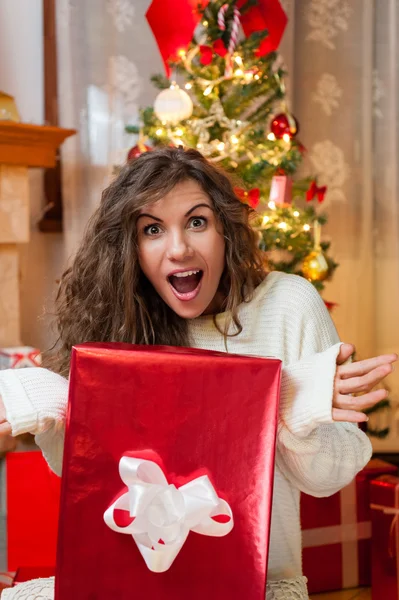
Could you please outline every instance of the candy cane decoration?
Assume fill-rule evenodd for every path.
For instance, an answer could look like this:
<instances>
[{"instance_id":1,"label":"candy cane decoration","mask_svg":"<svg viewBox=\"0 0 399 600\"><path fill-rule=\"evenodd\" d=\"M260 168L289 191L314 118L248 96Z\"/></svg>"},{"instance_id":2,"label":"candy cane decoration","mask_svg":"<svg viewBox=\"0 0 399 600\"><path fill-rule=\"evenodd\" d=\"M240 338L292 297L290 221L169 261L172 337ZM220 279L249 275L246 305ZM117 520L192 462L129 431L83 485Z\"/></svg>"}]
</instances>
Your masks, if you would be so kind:
<instances>
[{"instance_id":1,"label":"candy cane decoration","mask_svg":"<svg viewBox=\"0 0 399 600\"><path fill-rule=\"evenodd\" d=\"M231 56L237 44L240 24L240 12L238 8L234 6L234 14L229 43L228 52ZM225 14L229 7L229 4L224 4L221 8L218 13L218 26L220 30L225 31L226 29Z\"/></svg>"}]
</instances>

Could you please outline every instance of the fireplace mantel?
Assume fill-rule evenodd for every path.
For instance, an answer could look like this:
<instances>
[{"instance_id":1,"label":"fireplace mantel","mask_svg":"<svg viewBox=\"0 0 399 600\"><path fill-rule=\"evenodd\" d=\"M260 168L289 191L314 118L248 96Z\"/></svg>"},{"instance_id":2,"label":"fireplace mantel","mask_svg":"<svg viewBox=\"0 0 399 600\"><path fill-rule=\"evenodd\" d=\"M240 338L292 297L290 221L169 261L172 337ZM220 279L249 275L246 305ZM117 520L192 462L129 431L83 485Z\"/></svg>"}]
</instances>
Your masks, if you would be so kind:
<instances>
[{"instance_id":1,"label":"fireplace mantel","mask_svg":"<svg viewBox=\"0 0 399 600\"><path fill-rule=\"evenodd\" d=\"M75 130L49 126L44 126L8 121L0 121L0 164L24 166L28 167L51 168L55 166L57 161L57 150L66 138L75 134Z\"/></svg>"}]
</instances>

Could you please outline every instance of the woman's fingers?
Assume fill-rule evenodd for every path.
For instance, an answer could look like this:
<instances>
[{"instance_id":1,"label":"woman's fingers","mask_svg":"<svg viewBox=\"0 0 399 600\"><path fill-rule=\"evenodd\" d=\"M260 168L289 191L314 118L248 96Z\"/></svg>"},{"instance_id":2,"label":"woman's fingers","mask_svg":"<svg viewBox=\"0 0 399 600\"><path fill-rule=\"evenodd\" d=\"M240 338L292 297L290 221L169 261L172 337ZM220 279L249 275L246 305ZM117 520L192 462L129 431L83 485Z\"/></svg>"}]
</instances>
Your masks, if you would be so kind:
<instances>
[{"instance_id":1,"label":"woman's fingers","mask_svg":"<svg viewBox=\"0 0 399 600\"><path fill-rule=\"evenodd\" d=\"M353 354L355 351L355 346L351 344L344 343L340 346L340 350L338 356L336 360L337 365L341 365L347 361Z\"/></svg>"},{"instance_id":2,"label":"woman's fingers","mask_svg":"<svg viewBox=\"0 0 399 600\"><path fill-rule=\"evenodd\" d=\"M378 389L357 397L345 395L338 395L334 402L333 407L340 409L347 410L363 411L372 407L379 402L387 398L387 391L384 389Z\"/></svg>"},{"instance_id":3,"label":"woman's fingers","mask_svg":"<svg viewBox=\"0 0 399 600\"><path fill-rule=\"evenodd\" d=\"M347 379L352 377L365 375L377 367L386 365L390 365L397 360L398 356L395 354L388 354L386 355L382 355L368 359L363 360L339 366L337 370L342 380L343 379Z\"/></svg>"},{"instance_id":4,"label":"woman's fingers","mask_svg":"<svg viewBox=\"0 0 399 600\"><path fill-rule=\"evenodd\" d=\"M337 359L337 367L332 415L334 421L360 423L369 419L362 411L369 409L379 402L387 397L387 391L383 389L373 390L374 387L393 371L393 364L399 357L395 354L387 354L360 361L345 364L355 350L354 346L350 344L342 344ZM362 396L351 396L360 392Z\"/></svg>"},{"instance_id":5,"label":"woman's fingers","mask_svg":"<svg viewBox=\"0 0 399 600\"><path fill-rule=\"evenodd\" d=\"M332 417L334 421L341 422L349 422L358 423L367 421L368 417L364 413L351 410L345 410L337 408L333 408L332 413Z\"/></svg>"},{"instance_id":6,"label":"woman's fingers","mask_svg":"<svg viewBox=\"0 0 399 600\"><path fill-rule=\"evenodd\" d=\"M338 378L336 382L336 391L340 394L348 394L368 392L392 372L393 368L391 364L384 364L361 376L355 376L345 379Z\"/></svg>"}]
</instances>

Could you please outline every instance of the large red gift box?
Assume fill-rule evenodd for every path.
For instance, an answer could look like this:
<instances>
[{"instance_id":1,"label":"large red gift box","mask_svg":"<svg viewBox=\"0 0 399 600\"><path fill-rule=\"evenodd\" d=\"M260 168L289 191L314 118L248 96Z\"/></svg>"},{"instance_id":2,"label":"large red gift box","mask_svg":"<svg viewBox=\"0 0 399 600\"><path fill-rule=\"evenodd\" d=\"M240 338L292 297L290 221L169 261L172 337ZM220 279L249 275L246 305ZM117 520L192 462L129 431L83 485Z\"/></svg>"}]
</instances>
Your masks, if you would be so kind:
<instances>
[{"instance_id":1,"label":"large red gift box","mask_svg":"<svg viewBox=\"0 0 399 600\"><path fill-rule=\"evenodd\" d=\"M64 455L56 581L56 600L86 600L90 598L128 600L137 595L145 595L147 600L219 600L224 597L233 600L264 600L265 594L281 364L278 360L239 356L185 348L134 346L123 344L84 344L73 349L71 366L69 407ZM172 555L177 557L168 569L162 562ZM118 531L130 531L129 526L137 532L127 535ZM180 552L175 547L182 541Z\"/></svg>"},{"instance_id":2,"label":"large red gift box","mask_svg":"<svg viewBox=\"0 0 399 600\"><path fill-rule=\"evenodd\" d=\"M383 475L371 483L370 495L372 522L372 600L397 600L399 596L399 478L391 475Z\"/></svg>"},{"instance_id":3,"label":"large red gift box","mask_svg":"<svg viewBox=\"0 0 399 600\"><path fill-rule=\"evenodd\" d=\"M356 587L360 585L371 585L371 533L370 494L370 481L383 474L389 473L396 474L398 468L379 459L372 459L368 464L356 477L354 481L339 492L329 497L317 498L301 494L301 515L303 558L303 571L308 579L308 588L311 593Z\"/></svg>"},{"instance_id":4,"label":"large red gift box","mask_svg":"<svg viewBox=\"0 0 399 600\"><path fill-rule=\"evenodd\" d=\"M60 490L60 479L49 468L41 453L37 451L8 453L3 461L1 478L2 486L0 512L4 537L3 537L5 552L2 558L5 564L1 565L4 570L15 571L21 567L35 568L37 572L41 572L43 567L53 572L55 568Z\"/></svg>"}]
</instances>

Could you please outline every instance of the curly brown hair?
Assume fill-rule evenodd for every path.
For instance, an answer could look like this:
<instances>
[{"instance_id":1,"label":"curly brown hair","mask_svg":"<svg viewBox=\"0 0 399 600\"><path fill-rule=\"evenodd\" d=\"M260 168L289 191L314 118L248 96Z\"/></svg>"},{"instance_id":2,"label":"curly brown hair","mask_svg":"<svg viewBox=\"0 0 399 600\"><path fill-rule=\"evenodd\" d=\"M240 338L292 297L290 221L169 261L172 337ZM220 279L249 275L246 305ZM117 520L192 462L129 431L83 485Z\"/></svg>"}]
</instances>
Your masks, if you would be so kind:
<instances>
[{"instance_id":1,"label":"curly brown hair","mask_svg":"<svg viewBox=\"0 0 399 600\"><path fill-rule=\"evenodd\" d=\"M235 325L234 336L242 330L238 317L238 305L249 299L254 289L265 277L256 237L249 223L251 210L237 198L229 178L195 150L169 147L150 151L127 163L102 195L101 203L91 218L73 263L63 274L56 300L56 323L59 336L56 352L47 364L62 374L68 374L71 346L85 342L119 342L184 346L189 346L188 322L179 316L161 299L139 267L136 222L141 209L165 196L180 182L191 179L197 182L210 197L224 233L226 265L219 285L225 299L223 307L229 314L223 333L227 336L231 323Z\"/></svg>"}]
</instances>

